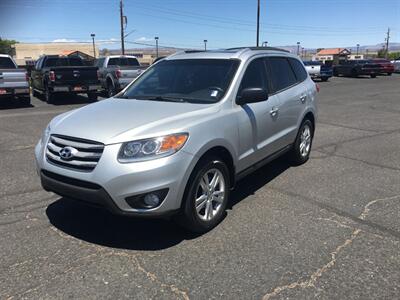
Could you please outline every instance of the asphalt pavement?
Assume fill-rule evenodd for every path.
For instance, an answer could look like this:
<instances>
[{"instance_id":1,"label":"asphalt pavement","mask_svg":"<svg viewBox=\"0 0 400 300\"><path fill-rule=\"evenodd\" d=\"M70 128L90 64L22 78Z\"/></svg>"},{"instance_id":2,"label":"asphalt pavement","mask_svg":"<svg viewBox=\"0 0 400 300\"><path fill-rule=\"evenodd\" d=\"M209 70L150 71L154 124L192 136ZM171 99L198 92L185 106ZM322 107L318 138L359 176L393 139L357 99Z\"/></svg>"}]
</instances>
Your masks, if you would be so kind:
<instances>
[{"instance_id":1,"label":"asphalt pavement","mask_svg":"<svg viewBox=\"0 0 400 300\"><path fill-rule=\"evenodd\" d=\"M273 162L242 180L233 192L227 216L217 228L201 236L188 233L167 220L137 219L113 216L106 211L81 204L42 190L35 170L33 149L47 123L57 114L89 104L85 96L60 98L57 105L49 105L39 99L32 98L32 107L22 107L15 103L0 103L0 299L52 299L67 298L96 299L101 298L128 299L400 299L400 74L375 78L334 78L321 84L319 96L319 115L311 159L305 165L293 167L283 158Z\"/></svg>"}]
</instances>

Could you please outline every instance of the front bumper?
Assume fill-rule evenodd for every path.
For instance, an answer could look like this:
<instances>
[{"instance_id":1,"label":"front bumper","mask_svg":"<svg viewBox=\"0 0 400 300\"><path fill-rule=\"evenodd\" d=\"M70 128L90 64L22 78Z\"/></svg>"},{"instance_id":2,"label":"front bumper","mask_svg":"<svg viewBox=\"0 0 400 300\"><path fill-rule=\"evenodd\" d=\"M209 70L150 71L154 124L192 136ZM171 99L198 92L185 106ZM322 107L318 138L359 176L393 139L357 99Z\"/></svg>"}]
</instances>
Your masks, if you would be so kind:
<instances>
[{"instance_id":1,"label":"front bumper","mask_svg":"<svg viewBox=\"0 0 400 300\"><path fill-rule=\"evenodd\" d=\"M95 169L90 172L77 171L57 166L47 161L43 144L39 142L35 149L35 154L38 173L41 179L43 188L65 197L80 200L105 207L114 213L122 215L143 216L159 216L171 214L180 208L185 186L195 162L192 155L182 150L168 157L143 162L127 163L119 163L116 158L121 144L107 145ZM134 209L127 203L126 198L154 191L168 188L168 193L159 206L149 209Z\"/></svg>"}]
</instances>

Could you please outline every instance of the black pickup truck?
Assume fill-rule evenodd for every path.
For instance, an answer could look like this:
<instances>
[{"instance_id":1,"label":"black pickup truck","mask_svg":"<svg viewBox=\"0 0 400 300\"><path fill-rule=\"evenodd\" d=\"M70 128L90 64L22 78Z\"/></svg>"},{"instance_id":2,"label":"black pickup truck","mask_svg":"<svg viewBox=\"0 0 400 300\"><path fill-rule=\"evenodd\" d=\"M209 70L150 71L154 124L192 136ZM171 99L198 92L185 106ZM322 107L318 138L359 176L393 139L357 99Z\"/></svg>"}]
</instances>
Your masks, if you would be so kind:
<instances>
[{"instance_id":1,"label":"black pickup truck","mask_svg":"<svg viewBox=\"0 0 400 300\"><path fill-rule=\"evenodd\" d=\"M342 75L347 76L357 77L360 75L368 75L372 78L375 78L381 71L380 65L368 60L348 60L346 61L340 61L338 65L334 65L333 70L333 75L336 76Z\"/></svg>"},{"instance_id":2,"label":"black pickup truck","mask_svg":"<svg viewBox=\"0 0 400 300\"><path fill-rule=\"evenodd\" d=\"M98 77L98 67L86 66L80 57L72 57L53 55L44 55L36 63L31 73L31 83L34 96L45 95L45 100L49 103L54 102L54 93L70 93L74 94L83 93L87 93L88 97L91 101L96 101L101 89L101 86Z\"/></svg>"}]
</instances>

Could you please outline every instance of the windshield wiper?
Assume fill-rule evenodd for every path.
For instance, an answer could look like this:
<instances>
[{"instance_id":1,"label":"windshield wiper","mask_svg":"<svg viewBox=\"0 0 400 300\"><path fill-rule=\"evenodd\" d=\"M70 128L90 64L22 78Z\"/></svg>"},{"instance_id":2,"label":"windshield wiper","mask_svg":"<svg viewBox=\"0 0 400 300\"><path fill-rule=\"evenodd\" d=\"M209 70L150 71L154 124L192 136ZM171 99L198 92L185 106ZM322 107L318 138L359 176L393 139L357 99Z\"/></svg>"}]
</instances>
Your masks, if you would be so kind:
<instances>
[{"instance_id":1,"label":"windshield wiper","mask_svg":"<svg viewBox=\"0 0 400 300\"><path fill-rule=\"evenodd\" d=\"M186 102L188 101L183 98L179 97L173 97L157 95L153 95L155 96L145 96L129 97L131 98L135 98L139 99L157 101L174 102Z\"/></svg>"}]
</instances>

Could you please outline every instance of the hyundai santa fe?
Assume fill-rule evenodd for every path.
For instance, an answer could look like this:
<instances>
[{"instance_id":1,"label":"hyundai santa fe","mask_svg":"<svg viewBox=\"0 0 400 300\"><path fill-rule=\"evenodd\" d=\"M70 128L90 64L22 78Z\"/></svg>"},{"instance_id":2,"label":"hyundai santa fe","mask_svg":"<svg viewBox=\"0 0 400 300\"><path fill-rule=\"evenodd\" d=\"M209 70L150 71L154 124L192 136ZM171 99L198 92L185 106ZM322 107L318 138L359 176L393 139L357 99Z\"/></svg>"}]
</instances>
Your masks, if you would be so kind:
<instances>
[{"instance_id":1,"label":"hyundai santa fe","mask_svg":"<svg viewBox=\"0 0 400 300\"><path fill-rule=\"evenodd\" d=\"M171 216L187 228L196 232L206 232L215 226L223 219L228 201L236 181L257 168L285 153L297 165L306 162L310 155L316 120L316 95L318 87L310 78L298 57L280 49L270 48L234 48L220 51L185 51L163 59L153 65L116 96L57 116L49 123L35 149L37 168L43 188L64 197L79 200L106 207L113 212L122 215L157 217Z\"/></svg>"}]
</instances>

